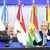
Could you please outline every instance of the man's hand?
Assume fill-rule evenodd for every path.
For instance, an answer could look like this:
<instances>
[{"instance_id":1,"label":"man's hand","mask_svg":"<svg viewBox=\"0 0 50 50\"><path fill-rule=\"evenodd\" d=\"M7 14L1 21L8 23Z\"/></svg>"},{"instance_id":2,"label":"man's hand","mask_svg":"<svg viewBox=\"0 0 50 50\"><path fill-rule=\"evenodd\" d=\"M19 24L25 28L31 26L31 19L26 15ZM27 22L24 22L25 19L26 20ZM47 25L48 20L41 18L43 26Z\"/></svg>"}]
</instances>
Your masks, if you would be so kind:
<instances>
[{"instance_id":1,"label":"man's hand","mask_svg":"<svg viewBox=\"0 0 50 50\"><path fill-rule=\"evenodd\" d=\"M50 40L50 36L47 35L46 39L47 38L49 40Z\"/></svg>"},{"instance_id":2,"label":"man's hand","mask_svg":"<svg viewBox=\"0 0 50 50\"><path fill-rule=\"evenodd\" d=\"M44 30L42 30L42 34L46 37L47 37L46 31Z\"/></svg>"},{"instance_id":3,"label":"man's hand","mask_svg":"<svg viewBox=\"0 0 50 50\"><path fill-rule=\"evenodd\" d=\"M47 38L46 39L50 40L50 36L47 35L45 30L42 30L43 35Z\"/></svg>"},{"instance_id":4,"label":"man's hand","mask_svg":"<svg viewBox=\"0 0 50 50\"><path fill-rule=\"evenodd\" d=\"M15 38L18 36L15 34L14 33L12 37Z\"/></svg>"}]
</instances>

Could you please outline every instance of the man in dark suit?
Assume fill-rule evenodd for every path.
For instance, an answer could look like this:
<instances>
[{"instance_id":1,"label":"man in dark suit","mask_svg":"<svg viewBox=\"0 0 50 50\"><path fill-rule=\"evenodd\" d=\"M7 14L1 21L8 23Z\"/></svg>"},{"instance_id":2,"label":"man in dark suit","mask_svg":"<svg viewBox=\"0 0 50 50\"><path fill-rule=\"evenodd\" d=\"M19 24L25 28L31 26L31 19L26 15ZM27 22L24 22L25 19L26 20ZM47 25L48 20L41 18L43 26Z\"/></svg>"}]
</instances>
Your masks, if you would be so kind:
<instances>
[{"instance_id":1,"label":"man in dark suit","mask_svg":"<svg viewBox=\"0 0 50 50\"><path fill-rule=\"evenodd\" d=\"M6 30L4 31L0 31L0 42L2 42L6 44L5 46L8 46L7 43L8 45L11 40L14 41L15 38L17 42L18 41L17 36L17 35L13 33L14 29L14 28L13 24L9 24L6 26Z\"/></svg>"},{"instance_id":2,"label":"man in dark suit","mask_svg":"<svg viewBox=\"0 0 50 50\"><path fill-rule=\"evenodd\" d=\"M41 35L42 41L41 40L38 44L35 40L34 43L36 45L41 45L45 46L46 44L50 39L50 30L48 29L49 25L48 27L48 22L43 21L41 25L41 31L39 31L40 35Z\"/></svg>"},{"instance_id":3,"label":"man in dark suit","mask_svg":"<svg viewBox=\"0 0 50 50\"><path fill-rule=\"evenodd\" d=\"M50 39L50 33L49 26L47 21L45 22L44 20L41 25L41 31L39 32L41 36L42 40L43 39L41 43L42 45L46 45L46 44Z\"/></svg>"}]
</instances>

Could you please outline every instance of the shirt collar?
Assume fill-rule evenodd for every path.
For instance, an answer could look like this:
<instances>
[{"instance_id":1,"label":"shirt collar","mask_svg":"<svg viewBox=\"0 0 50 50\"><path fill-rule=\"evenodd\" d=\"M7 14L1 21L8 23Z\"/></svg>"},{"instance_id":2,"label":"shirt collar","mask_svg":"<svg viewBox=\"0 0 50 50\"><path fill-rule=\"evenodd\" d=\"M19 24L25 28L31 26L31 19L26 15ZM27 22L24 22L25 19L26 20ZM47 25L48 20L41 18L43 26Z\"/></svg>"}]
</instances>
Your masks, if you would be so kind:
<instances>
[{"instance_id":1,"label":"shirt collar","mask_svg":"<svg viewBox=\"0 0 50 50\"><path fill-rule=\"evenodd\" d=\"M48 29L46 32L47 35L48 31Z\"/></svg>"}]
</instances>

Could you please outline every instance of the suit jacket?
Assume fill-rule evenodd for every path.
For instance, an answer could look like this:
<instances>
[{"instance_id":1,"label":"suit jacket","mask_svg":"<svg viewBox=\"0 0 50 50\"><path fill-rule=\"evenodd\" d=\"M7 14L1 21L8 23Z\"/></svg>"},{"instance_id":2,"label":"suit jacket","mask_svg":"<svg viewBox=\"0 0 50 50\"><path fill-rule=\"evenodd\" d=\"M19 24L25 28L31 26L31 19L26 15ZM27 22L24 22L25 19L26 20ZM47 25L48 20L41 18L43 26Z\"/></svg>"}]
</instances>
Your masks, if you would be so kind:
<instances>
[{"instance_id":1,"label":"suit jacket","mask_svg":"<svg viewBox=\"0 0 50 50\"><path fill-rule=\"evenodd\" d=\"M42 41L38 43L36 43L35 39L33 43L35 44L33 45L42 45L43 43L43 36L42 31L39 31L40 35L42 39ZM50 30L48 30L47 35L50 36ZM47 41L49 41L48 39Z\"/></svg>"},{"instance_id":2,"label":"suit jacket","mask_svg":"<svg viewBox=\"0 0 50 50\"><path fill-rule=\"evenodd\" d=\"M6 31L0 31L0 42L9 43L10 39L10 37L8 36Z\"/></svg>"},{"instance_id":3,"label":"suit jacket","mask_svg":"<svg viewBox=\"0 0 50 50\"><path fill-rule=\"evenodd\" d=\"M6 31L0 31L0 42L9 43L9 41L12 40L12 42L17 41L18 41L17 36L15 39L14 37L11 39L10 36L9 37Z\"/></svg>"}]
</instances>

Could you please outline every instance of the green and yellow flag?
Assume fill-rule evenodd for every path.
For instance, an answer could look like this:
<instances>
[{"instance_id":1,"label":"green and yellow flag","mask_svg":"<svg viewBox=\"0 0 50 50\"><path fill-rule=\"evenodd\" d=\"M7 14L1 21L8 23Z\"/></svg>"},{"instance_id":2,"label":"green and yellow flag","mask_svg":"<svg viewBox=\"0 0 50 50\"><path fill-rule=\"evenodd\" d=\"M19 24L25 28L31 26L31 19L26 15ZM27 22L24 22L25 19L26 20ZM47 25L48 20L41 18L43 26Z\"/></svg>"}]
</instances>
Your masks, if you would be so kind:
<instances>
[{"instance_id":1,"label":"green and yellow flag","mask_svg":"<svg viewBox=\"0 0 50 50\"><path fill-rule=\"evenodd\" d=\"M27 42L27 46L28 45L34 46L33 41L34 41L35 33L34 32L38 29L38 25L36 15L36 8L33 4L32 6L31 15L30 20L30 24L28 30L28 32L29 42Z\"/></svg>"}]
</instances>

